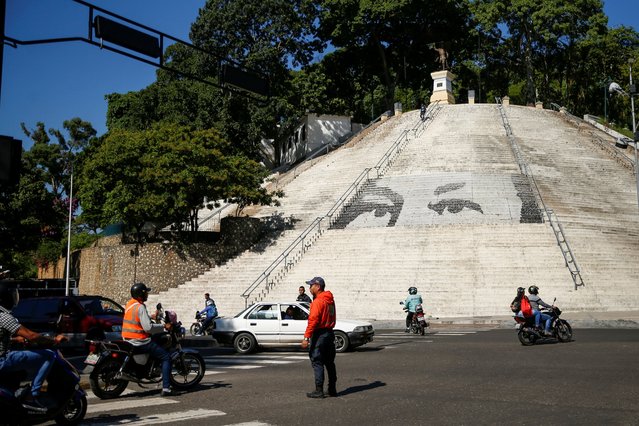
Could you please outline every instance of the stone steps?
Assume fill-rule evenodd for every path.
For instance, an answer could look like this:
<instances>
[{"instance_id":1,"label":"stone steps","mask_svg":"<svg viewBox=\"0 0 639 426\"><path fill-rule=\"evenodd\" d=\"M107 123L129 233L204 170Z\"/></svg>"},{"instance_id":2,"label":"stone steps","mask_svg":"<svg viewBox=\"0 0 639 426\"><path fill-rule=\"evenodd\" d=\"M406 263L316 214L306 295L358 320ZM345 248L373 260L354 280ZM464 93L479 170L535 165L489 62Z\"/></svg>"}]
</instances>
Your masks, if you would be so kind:
<instances>
[{"instance_id":1,"label":"stone steps","mask_svg":"<svg viewBox=\"0 0 639 426\"><path fill-rule=\"evenodd\" d=\"M398 302L405 299L408 287L416 285L424 298L427 314L437 317L507 315L517 286L539 285L545 302L557 297L557 304L566 311L637 309L636 284L639 280L639 265L635 259L639 248L639 221L633 175L590 140L590 134L565 122L558 113L517 106L504 107L516 140L546 206L553 209L562 224L586 286L576 291L551 227L546 223L528 223L523 210L539 208L530 198L529 180L521 175L495 105L445 105L420 136L409 141L382 178L372 182L342 216L346 226L325 231L296 264L278 279L266 298L291 301L297 294L297 287L315 275L323 276L336 299L340 317L400 320L404 315ZM203 292L211 293L223 315L235 315L246 303L239 296L313 219L326 213L364 168L373 166L403 131L416 123L417 112L408 112L381 125L357 143L335 151L300 168L295 174L280 177L287 194L280 207L259 208L258 216L280 215L299 219L294 228L260 252L248 252L159 297L165 305L166 298L185 314L202 307ZM441 214L434 210L436 203L456 198L465 202L447 203Z\"/></svg>"}]
</instances>

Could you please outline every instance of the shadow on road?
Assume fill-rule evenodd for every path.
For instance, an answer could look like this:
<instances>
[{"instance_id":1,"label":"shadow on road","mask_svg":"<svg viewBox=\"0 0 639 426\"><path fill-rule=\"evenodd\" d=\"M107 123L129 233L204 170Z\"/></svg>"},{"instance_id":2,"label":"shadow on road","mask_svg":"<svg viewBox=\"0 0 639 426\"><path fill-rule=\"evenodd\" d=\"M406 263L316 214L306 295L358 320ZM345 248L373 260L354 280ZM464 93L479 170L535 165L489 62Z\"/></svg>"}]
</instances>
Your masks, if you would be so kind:
<instances>
[{"instance_id":1,"label":"shadow on road","mask_svg":"<svg viewBox=\"0 0 639 426\"><path fill-rule=\"evenodd\" d=\"M368 390L373 389L379 387L386 386L386 383L378 381L376 381L365 385L355 386L350 387L338 393L338 396L344 396L350 394Z\"/></svg>"}]
</instances>

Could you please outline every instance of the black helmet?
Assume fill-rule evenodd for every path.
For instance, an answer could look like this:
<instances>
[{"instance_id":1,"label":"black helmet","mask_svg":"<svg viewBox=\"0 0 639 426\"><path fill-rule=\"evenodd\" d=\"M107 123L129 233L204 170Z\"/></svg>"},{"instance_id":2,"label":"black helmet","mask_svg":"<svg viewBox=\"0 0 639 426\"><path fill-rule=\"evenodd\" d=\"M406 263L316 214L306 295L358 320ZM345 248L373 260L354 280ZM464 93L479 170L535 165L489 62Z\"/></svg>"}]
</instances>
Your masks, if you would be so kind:
<instances>
[{"instance_id":1,"label":"black helmet","mask_svg":"<svg viewBox=\"0 0 639 426\"><path fill-rule=\"evenodd\" d=\"M533 285L528 288L528 292L531 294L538 294L539 290L537 286Z\"/></svg>"},{"instance_id":2,"label":"black helmet","mask_svg":"<svg viewBox=\"0 0 639 426\"><path fill-rule=\"evenodd\" d=\"M10 311L18 304L19 299L19 295L16 283L11 281L0 281L0 306L1 306Z\"/></svg>"},{"instance_id":3,"label":"black helmet","mask_svg":"<svg viewBox=\"0 0 639 426\"><path fill-rule=\"evenodd\" d=\"M148 293L152 290L148 287L145 284L140 282L141 283L136 283L132 286L130 291L131 295L134 299L142 299L146 301L148 297Z\"/></svg>"},{"instance_id":4,"label":"black helmet","mask_svg":"<svg viewBox=\"0 0 639 426\"><path fill-rule=\"evenodd\" d=\"M417 294L417 288L413 286L408 289L409 294L413 295Z\"/></svg>"}]
</instances>

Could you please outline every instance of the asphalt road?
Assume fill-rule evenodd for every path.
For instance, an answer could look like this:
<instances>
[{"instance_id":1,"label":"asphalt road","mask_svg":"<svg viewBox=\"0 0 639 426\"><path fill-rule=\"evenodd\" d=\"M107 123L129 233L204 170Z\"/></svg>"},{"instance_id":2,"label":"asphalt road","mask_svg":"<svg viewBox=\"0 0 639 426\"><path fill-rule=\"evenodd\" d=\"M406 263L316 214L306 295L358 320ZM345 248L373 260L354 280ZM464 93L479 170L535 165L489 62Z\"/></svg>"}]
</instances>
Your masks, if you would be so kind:
<instances>
[{"instance_id":1,"label":"asphalt road","mask_svg":"<svg viewBox=\"0 0 639 426\"><path fill-rule=\"evenodd\" d=\"M441 328L426 336L410 336L395 330L377 330L375 341L352 352L337 355L339 398L309 399L305 394L313 389L312 371L306 353L302 351L263 351L250 356L235 355L230 349L216 348L201 350L206 357L208 374L197 389L174 397L160 398L158 389L142 390L130 386L130 392L115 400L105 401L90 397L87 424L275 425L378 424L419 425L476 424L639 424L639 329L575 329L574 342L541 344L531 347L521 347L514 330L466 328L447 329Z\"/></svg>"}]
</instances>

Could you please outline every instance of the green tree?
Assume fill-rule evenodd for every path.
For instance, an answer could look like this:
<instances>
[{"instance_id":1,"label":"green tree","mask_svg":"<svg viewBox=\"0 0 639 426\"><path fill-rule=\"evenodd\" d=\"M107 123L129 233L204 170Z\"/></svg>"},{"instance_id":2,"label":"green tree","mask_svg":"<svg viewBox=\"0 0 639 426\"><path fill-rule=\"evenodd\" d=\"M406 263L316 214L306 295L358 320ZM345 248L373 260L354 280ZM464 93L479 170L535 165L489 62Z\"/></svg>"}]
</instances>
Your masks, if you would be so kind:
<instances>
[{"instance_id":1,"label":"green tree","mask_svg":"<svg viewBox=\"0 0 639 426\"><path fill-rule=\"evenodd\" d=\"M385 109L391 109L395 100L395 87L398 85L409 86L411 81L414 91L421 91L422 80L428 79L428 74L438 68L433 60L438 56L429 46L433 43L446 42L446 46L457 53L466 42L470 19L467 1L449 0L428 1L424 0L379 1L365 0L320 0L321 19L318 34L323 41L329 42L338 49L345 49L349 54L360 58L360 69L373 81L372 77L376 76L382 81L385 88L384 105ZM374 86L367 85L365 91L373 90Z\"/></svg>"},{"instance_id":2,"label":"green tree","mask_svg":"<svg viewBox=\"0 0 639 426\"><path fill-rule=\"evenodd\" d=\"M526 104L535 104L538 91L545 100L566 101L565 95L573 90L574 76L580 66L577 50L580 43L589 38L604 34L606 30L606 21L601 0L576 0L572 2L550 1L542 2L531 0L478 0L472 3L472 8L479 30L484 34L488 34L499 43L499 52L515 71L514 83L520 80L525 81L523 96Z\"/></svg>"},{"instance_id":3,"label":"green tree","mask_svg":"<svg viewBox=\"0 0 639 426\"><path fill-rule=\"evenodd\" d=\"M172 223L178 225L178 229L197 230L197 211L203 207L203 199L231 199L246 203L269 204L275 200L260 185L267 172L262 166L244 156L224 154L229 151L229 143L221 138L215 130L194 130L190 128L168 124L160 124L143 131L114 130L104 137L85 162L81 174L82 188L79 196L84 210L91 216L99 219L100 226L123 222L128 229L134 230L140 242L142 227L148 221L164 226Z\"/></svg>"},{"instance_id":4,"label":"green tree","mask_svg":"<svg viewBox=\"0 0 639 426\"><path fill-rule=\"evenodd\" d=\"M80 162L83 150L95 136L95 132L90 123L74 118L63 123L63 130L47 129L42 121L37 123L35 129L30 130L22 123L23 132L32 140L33 146L22 155L22 170L19 184L13 188L3 187L0 191L0 240L1 254L0 261L4 266L13 265L14 277L35 276L35 265L43 266L58 259L62 253L66 236L64 232L67 225L69 204L70 166L73 162ZM77 203L73 201L73 210L77 209Z\"/></svg>"}]
</instances>

